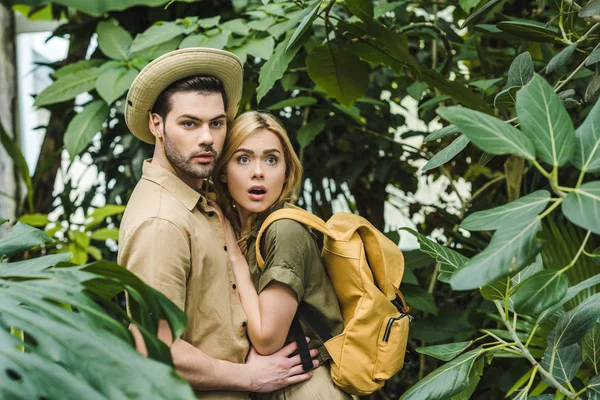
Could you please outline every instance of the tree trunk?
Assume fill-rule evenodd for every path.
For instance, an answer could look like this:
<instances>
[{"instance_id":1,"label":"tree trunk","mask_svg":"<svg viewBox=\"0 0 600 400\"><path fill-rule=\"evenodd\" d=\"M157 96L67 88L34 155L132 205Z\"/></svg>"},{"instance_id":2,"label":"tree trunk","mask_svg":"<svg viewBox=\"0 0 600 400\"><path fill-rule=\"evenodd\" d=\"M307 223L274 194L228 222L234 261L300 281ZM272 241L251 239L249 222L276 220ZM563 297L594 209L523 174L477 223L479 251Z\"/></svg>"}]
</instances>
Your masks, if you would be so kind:
<instances>
[{"instance_id":1,"label":"tree trunk","mask_svg":"<svg viewBox=\"0 0 600 400\"><path fill-rule=\"evenodd\" d=\"M16 81L15 23L13 12L0 3L0 122L11 137L15 140L16 103L17 94ZM0 146L0 216L13 220L16 218L21 194L14 163L2 146ZM0 227L0 237L4 236L9 227L5 224Z\"/></svg>"}]
</instances>

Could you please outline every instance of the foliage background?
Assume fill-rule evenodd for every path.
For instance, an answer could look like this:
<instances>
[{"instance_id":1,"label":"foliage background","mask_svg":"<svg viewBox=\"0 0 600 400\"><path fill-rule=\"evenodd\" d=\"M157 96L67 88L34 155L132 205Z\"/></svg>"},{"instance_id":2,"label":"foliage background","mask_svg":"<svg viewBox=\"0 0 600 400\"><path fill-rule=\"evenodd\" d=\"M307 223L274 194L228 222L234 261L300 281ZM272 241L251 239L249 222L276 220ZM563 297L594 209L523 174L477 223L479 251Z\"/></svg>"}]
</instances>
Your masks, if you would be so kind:
<instances>
[{"instance_id":1,"label":"foliage background","mask_svg":"<svg viewBox=\"0 0 600 400\"><path fill-rule=\"evenodd\" d=\"M89 1L3 0L32 18L62 19L66 22L53 33L68 38L70 45L67 59L52 66L56 83L36 96L36 104L52 113L37 168L31 175L15 148L12 153L28 189L21 211L21 221L45 229L59 244L53 251L73 253L72 263L83 264L94 259L114 260L119 217L152 149L129 135L122 114L122 99L135 74L151 60L175 48L200 45L228 49L244 60L245 81L242 109L269 109L281 118L298 148L305 170L305 188L299 195L299 204L326 218L332 214L331 199L339 199L384 231L398 226L397 221L385 221L385 207L395 206L414 224L423 253L408 251L403 290L417 317L411 326L411 352L404 370L374 397L437 398L496 398L558 392L537 374L543 369L556 378L561 372L533 365L517 342L535 359L541 360L558 317L539 322L539 313L557 304L572 311L597 291L598 220L599 200L593 198L598 183L598 109L597 102L600 79L599 22L600 0L579 3L569 0L347 1L177 1L166 4L165 0ZM460 122L457 109L436 109L456 105L498 117L483 124L501 132L500 120L509 121L528 135L521 116L538 106L542 94L549 95L552 110L539 114L554 123L569 121L577 128L588 118L587 171L572 160L577 140L569 128L550 141L568 154L557 162L551 158L530 159L522 152L477 140L480 130L467 127L477 115L469 111ZM591 194L576 218L564 211L544 214L536 228L516 236L523 239L486 265L495 273L479 278L478 284L461 284L450 277L470 259L484 253L494 230L540 214L548 203L540 199L538 210L525 200L529 214L517 214L509 207L509 217L477 228L465 223L467 215L497 207L541 190L555 193L558 205L575 189L589 184ZM595 344L559 385L573 398L597 376L598 329L588 324L580 339ZM77 181L67 180L65 191L54 193L56 176L66 175L59 156L65 148L73 161L87 152L100 173L91 191L77 194ZM513 312L519 285L530 275L514 275L538 253L537 240L545 241L540 254L530 270L534 292L549 281L557 284L533 299L541 301L539 308ZM496 296L478 288L510 274L515 279ZM441 191L434 202L417 195L423 182L437 183ZM413 111L409 104L416 103L416 115L424 130L406 129L404 114ZM414 349L451 342L459 343L449 351L455 357L470 346L474 349L454 359L438 356L450 348ZM74 104L75 96L86 91L91 97L84 105ZM482 347L476 348L470 341L481 336ZM7 149L14 145L4 134L3 143ZM48 221L48 213L60 214L57 221ZM481 355L494 360L484 368ZM470 195L458 189L469 182ZM442 371L423 379L430 372L443 365ZM84 222L75 216L79 211L88 217ZM583 281L585 290L571 290ZM411 392L405 392L418 381L422 382ZM542 89L531 95L534 83ZM393 228L389 236L399 240Z\"/></svg>"}]
</instances>

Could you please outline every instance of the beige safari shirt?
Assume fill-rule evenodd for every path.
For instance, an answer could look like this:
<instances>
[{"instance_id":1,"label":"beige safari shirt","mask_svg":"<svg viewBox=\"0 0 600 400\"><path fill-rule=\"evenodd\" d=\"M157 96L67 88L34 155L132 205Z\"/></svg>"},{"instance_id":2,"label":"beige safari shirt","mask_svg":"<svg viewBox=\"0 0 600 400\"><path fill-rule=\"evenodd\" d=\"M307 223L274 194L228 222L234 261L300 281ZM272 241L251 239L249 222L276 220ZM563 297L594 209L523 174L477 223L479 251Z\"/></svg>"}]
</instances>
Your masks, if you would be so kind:
<instances>
[{"instance_id":1,"label":"beige safari shirt","mask_svg":"<svg viewBox=\"0 0 600 400\"><path fill-rule=\"evenodd\" d=\"M208 208L206 199L170 172L146 159L143 165L143 176L135 188L127 206L120 226L118 262L136 274L147 284L165 295L186 313L189 322L181 338L213 358L244 364L249 348L246 332L247 319L240 302L226 248L221 224L217 215ZM203 399L248 399L248 394L244 392L206 392L196 391L197 397Z\"/></svg>"},{"instance_id":2,"label":"beige safari shirt","mask_svg":"<svg viewBox=\"0 0 600 400\"><path fill-rule=\"evenodd\" d=\"M315 236L303 225L295 221L285 219L276 221L267 228L261 240L262 255L265 262L264 268L261 272L256 259L256 237L262 221L258 222L257 226L247 240L247 258L254 285L259 293L272 282L276 281L287 285L296 293L298 301L308 304L313 312L328 328L330 333L335 336L343 331L343 321L338 301L332 285L323 265ZM309 348L319 348L319 361L322 365L331 358L318 335L304 320L300 318L301 325L306 336L310 337ZM286 339L286 344L296 340L291 332Z\"/></svg>"}]
</instances>

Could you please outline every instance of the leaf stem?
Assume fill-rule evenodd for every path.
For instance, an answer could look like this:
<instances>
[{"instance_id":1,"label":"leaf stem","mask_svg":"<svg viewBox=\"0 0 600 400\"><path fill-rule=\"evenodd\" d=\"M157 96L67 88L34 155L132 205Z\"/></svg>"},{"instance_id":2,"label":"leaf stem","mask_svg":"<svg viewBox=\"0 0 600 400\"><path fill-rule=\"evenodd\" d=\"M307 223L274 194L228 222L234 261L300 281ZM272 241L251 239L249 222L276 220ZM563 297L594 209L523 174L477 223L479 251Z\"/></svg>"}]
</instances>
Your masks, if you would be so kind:
<instances>
[{"instance_id":1,"label":"leaf stem","mask_svg":"<svg viewBox=\"0 0 600 400\"><path fill-rule=\"evenodd\" d=\"M565 272L574 266L580 256L584 250L588 240L591 234L591 231L588 231L578 251L570 263L559 271L559 274Z\"/></svg>"},{"instance_id":2,"label":"leaf stem","mask_svg":"<svg viewBox=\"0 0 600 400\"><path fill-rule=\"evenodd\" d=\"M552 178L551 174L549 173L534 159L535 160L532 160L533 165L539 170L541 174L545 176L547 179L551 180Z\"/></svg>"},{"instance_id":3,"label":"leaf stem","mask_svg":"<svg viewBox=\"0 0 600 400\"><path fill-rule=\"evenodd\" d=\"M533 328L532 331L529 336L526 343L525 342L525 347L528 348L530 344L530 343L534 336L539 326L539 325L536 324Z\"/></svg>"},{"instance_id":4,"label":"leaf stem","mask_svg":"<svg viewBox=\"0 0 600 400\"><path fill-rule=\"evenodd\" d=\"M570 399L575 399L580 400L580 397L576 394L570 391L560 384L550 373L540 366L536 359L531 354L527 348L521 343L515 331L507 320L502 307L499 301L494 301L495 304L501 316L505 326L523 355L534 367L538 366L540 374L544 376L551 385Z\"/></svg>"},{"instance_id":5,"label":"leaf stem","mask_svg":"<svg viewBox=\"0 0 600 400\"><path fill-rule=\"evenodd\" d=\"M577 188L582 184L584 177L586 173L586 169L582 170L578 178L578 180L576 184L576 188Z\"/></svg>"},{"instance_id":6,"label":"leaf stem","mask_svg":"<svg viewBox=\"0 0 600 400\"><path fill-rule=\"evenodd\" d=\"M600 258L600 254L598 255L591 253L586 252L588 251L583 250L583 254L587 256L587 257L594 258Z\"/></svg>"},{"instance_id":7,"label":"leaf stem","mask_svg":"<svg viewBox=\"0 0 600 400\"><path fill-rule=\"evenodd\" d=\"M593 52L595 50L600 47L600 42L599 42L590 53L574 71L556 88L554 90L555 94L556 93L573 78L576 73L583 67ZM595 28L598 24L597 24L593 26L595 27L590 28L590 30Z\"/></svg>"}]
</instances>

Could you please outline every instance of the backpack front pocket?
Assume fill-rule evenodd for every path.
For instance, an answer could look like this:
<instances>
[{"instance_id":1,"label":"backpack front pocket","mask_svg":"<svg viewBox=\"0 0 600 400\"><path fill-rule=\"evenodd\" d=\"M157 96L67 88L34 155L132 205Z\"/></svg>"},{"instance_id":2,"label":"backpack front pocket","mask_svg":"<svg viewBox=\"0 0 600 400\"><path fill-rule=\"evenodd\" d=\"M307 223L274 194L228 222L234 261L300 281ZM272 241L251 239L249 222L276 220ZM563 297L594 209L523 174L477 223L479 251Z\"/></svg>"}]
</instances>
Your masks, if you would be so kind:
<instances>
[{"instance_id":1,"label":"backpack front pocket","mask_svg":"<svg viewBox=\"0 0 600 400\"><path fill-rule=\"evenodd\" d=\"M387 380L401 369L404 363L408 337L409 327L409 315L401 313L396 313L385 318L381 327L378 340L378 344L377 359L375 365L373 376L373 380Z\"/></svg>"}]
</instances>

